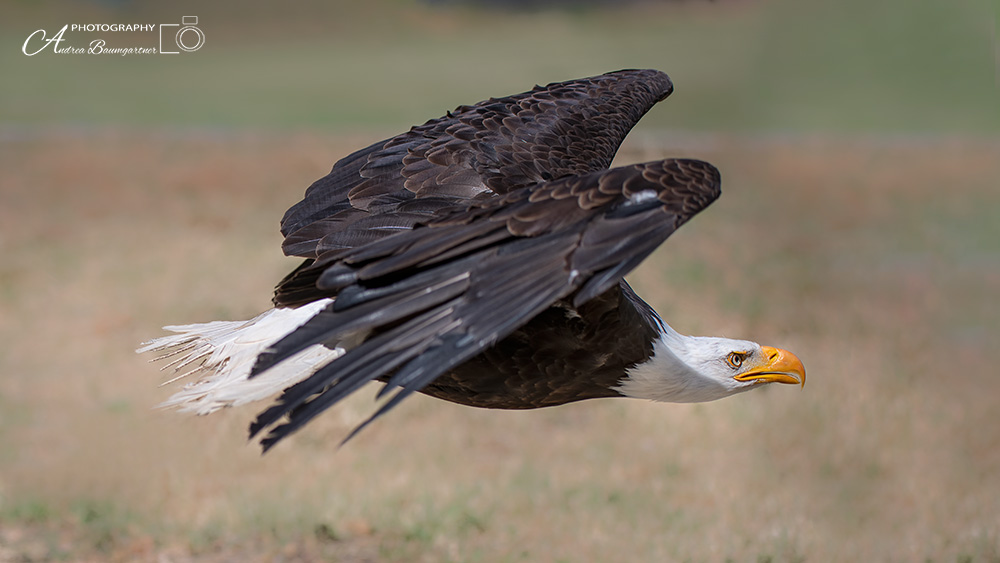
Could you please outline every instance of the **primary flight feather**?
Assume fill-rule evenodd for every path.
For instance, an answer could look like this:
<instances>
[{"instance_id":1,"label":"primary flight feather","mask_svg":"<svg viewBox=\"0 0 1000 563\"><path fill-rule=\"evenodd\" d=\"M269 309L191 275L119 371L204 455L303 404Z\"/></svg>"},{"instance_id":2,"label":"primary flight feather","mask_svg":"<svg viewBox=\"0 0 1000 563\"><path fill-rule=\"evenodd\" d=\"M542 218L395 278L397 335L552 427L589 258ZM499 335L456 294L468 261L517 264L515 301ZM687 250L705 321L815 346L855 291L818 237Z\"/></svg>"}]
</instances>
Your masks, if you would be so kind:
<instances>
[{"instance_id":1,"label":"primary flight feather","mask_svg":"<svg viewBox=\"0 0 1000 563\"><path fill-rule=\"evenodd\" d=\"M608 169L618 147L641 116L673 90L668 76L655 70L626 70L550 85L464 107L347 156L306 190L304 199L287 211L281 222L284 253L307 259L276 286L272 309L249 321L225 321L166 327L177 334L154 339L138 351L162 351L181 376L197 376L164 404L201 413L280 395L250 426L266 450L371 380L384 382L382 406L347 438L415 392L479 408L528 409L592 398L622 396L674 402L711 401L771 382L804 384L805 369L792 353L748 341L686 336L674 331L622 279L679 227L719 196L720 173L708 163L687 159L670 159Z\"/></svg>"}]
</instances>

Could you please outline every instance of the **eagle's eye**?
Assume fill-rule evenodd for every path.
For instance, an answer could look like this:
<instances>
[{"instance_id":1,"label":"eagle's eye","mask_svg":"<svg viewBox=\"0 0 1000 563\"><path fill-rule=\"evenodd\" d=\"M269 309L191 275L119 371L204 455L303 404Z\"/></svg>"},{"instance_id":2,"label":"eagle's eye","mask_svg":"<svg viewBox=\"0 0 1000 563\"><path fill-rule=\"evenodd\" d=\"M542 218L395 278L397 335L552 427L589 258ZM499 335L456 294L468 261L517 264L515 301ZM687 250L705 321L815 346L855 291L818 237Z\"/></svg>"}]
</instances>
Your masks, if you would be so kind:
<instances>
[{"instance_id":1,"label":"eagle's eye","mask_svg":"<svg viewBox=\"0 0 1000 563\"><path fill-rule=\"evenodd\" d=\"M739 369L746 357L746 353L736 352L732 352L726 357L726 362L734 369Z\"/></svg>"}]
</instances>

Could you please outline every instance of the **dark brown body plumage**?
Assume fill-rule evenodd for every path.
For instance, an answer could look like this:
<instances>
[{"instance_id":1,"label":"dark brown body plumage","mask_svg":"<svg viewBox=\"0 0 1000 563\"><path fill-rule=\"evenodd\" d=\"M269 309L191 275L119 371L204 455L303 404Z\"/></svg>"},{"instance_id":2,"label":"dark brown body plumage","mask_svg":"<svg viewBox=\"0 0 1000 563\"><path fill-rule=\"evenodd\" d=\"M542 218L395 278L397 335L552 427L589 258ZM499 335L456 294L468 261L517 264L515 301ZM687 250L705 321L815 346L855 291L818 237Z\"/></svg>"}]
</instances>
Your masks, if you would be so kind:
<instances>
[{"instance_id":1,"label":"dark brown body plumage","mask_svg":"<svg viewBox=\"0 0 1000 563\"><path fill-rule=\"evenodd\" d=\"M623 281L620 287L613 288L576 308L566 299L545 310L495 345L431 382L421 392L437 398L474 407L506 409L528 409L559 405L586 399L621 396L615 390L626 369L649 359L653 351L653 339L659 333L653 311L636 305L638 298Z\"/></svg>"},{"instance_id":2,"label":"dark brown body plumage","mask_svg":"<svg viewBox=\"0 0 1000 563\"><path fill-rule=\"evenodd\" d=\"M252 433L271 428L263 443L267 448L367 382L380 379L393 394L373 419L415 391L466 405L496 408L535 408L618 394L613 388L631 366L649 359L660 324L654 313L621 279L675 230L719 195L719 174L711 165L700 161L672 159L607 169L625 136L642 115L673 90L668 76L655 70L630 70L540 87L525 93L469 105L341 159L327 176L315 182L282 219L285 253L308 259L277 286L274 299L277 306L295 306L332 296L336 302L258 357L255 374L312 344L358 343L343 356L291 388L251 426Z\"/></svg>"}]
</instances>

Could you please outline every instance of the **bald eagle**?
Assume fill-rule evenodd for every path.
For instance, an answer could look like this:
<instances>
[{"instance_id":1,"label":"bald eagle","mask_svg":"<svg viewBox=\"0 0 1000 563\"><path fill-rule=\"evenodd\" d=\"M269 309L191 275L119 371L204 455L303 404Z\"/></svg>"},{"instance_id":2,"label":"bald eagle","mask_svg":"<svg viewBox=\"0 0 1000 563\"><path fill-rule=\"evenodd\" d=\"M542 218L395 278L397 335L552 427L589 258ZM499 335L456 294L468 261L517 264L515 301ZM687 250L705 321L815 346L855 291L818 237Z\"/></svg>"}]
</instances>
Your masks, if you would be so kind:
<instances>
[{"instance_id":1,"label":"bald eagle","mask_svg":"<svg viewBox=\"0 0 1000 563\"><path fill-rule=\"evenodd\" d=\"M340 159L281 220L284 253L306 259L277 285L271 309L248 321L224 321L164 327L175 334L148 341L138 352L160 351L180 376L197 376L163 404L203 414L281 394L250 426L251 438L261 433L264 451L370 381L382 381L384 402L349 438L414 392L469 406L504 409L531 409L602 397L631 397L670 402L707 402L771 383L804 384L805 368L791 352L749 341L682 335L672 328L622 279L674 231L720 195L720 174L712 165L693 159L668 159L608 169L628 130L654 105L673 91L668 75L654 70L626 70L537 87L527 92L465 106Z\"/></svg>"}]
</instances>

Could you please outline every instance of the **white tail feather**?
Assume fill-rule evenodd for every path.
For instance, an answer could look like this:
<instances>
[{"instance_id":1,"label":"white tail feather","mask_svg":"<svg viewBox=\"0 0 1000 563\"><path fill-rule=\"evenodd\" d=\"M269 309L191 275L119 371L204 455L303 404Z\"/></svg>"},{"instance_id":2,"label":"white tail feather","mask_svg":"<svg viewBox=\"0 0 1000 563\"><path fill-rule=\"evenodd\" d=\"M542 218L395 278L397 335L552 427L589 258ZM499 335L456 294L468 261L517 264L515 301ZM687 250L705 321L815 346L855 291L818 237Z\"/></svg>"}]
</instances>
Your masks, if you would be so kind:
<instances>
[{"instance_id":1,"label":"white tail feather","mask_svg":"<svg viewBox=\"0 0 1000 563\"><path fill-rule=\"evenodd\" d=\"M304 379L345 352L341 346L333 349L317 344L307 348L253 378L249 375L258 355L270 346L308 321L333 300L324 299L296 308L271 309L248 321L221 321L163 327L177 334L157 338L144 344L136 353L166 352L152 361L176 357L161 369L172 368L180 374L164 383L168 384L190 375L198 376L159 406L207 414L229 406L235 406L267 398Z\"/></svg>"}]
</instances>

